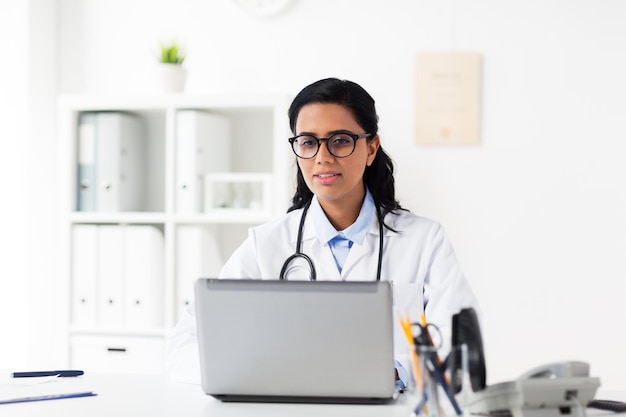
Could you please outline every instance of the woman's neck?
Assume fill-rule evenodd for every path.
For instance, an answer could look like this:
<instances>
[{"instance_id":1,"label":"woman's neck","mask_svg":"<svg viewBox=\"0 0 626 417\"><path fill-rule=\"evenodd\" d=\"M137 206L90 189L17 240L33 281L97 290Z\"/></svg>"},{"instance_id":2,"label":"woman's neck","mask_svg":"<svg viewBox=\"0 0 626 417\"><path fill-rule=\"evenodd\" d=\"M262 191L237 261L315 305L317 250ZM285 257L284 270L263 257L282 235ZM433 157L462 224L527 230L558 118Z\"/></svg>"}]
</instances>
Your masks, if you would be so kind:
<instances>
[{"instance_id":1,"label":"woman's neck","mask_svg":"<svg viewBox=\"0 0 626 417\"><path fill-rule=\"evenodd\" d=\"M354 199L350 202L343 200L318 200L322 209L330 222L338 231L344 230L353 224L358 219L365 196L365 191L362 195L359 199Z\"/></svg>"}]
</instances>

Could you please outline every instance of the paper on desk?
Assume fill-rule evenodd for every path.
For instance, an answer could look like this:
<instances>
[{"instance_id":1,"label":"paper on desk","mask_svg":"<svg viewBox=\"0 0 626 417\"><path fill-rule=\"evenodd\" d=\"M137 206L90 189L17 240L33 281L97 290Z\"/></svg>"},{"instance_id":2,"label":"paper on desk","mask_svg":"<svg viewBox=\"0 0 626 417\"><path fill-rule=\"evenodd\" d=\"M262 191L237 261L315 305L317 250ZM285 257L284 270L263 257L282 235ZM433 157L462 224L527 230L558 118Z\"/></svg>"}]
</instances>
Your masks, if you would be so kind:
<instances>
[{"instance_id":1,"label":"paper on desk","mask_svg":"<svg viewBox=\"0 0 626 417\"><path fill-rule=\"evenodd\" d=\"M35 401L91 396L96 394L89 390L86 390L73 380L66 378L58 378L58 376L52 376L48 377L19 378L5 377L0 377L0 404L4 404L20 402Z\"/></svg>"}]
</instances>

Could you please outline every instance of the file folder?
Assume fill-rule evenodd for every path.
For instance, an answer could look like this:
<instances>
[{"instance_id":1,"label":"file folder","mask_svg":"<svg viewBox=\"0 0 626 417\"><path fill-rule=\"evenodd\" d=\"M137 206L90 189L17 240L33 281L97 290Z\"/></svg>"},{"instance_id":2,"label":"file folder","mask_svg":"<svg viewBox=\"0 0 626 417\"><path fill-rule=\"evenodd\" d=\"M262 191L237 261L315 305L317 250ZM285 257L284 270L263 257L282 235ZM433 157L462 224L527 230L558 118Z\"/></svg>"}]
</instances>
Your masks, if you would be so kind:
<instances>
[{"instance_id":1,"label":"file folder","mask_svg":"<svg viewBox=\"0 0 626 417\"><path fill-rule=\"evenodd\" d=\"M105 327L112 327L124 325L124 264L125 248L124 241L123 226L105 225L100 225L98 233L98 275L97 280L99 324Z\"/></svg>"},{"instance_id":2,"label":"file folder","mask_svg":"<svg viewBox=\"0 0 626 417\"><path fill-rule=\"evenodd\" d=\"M176 113L176 210L180 213L197 213L202 211L204 188L204 174L208 172L221 172L230 170L231 151L230 134L230 121L227 117L197 110L183 110Z\"/></svg>"},{"instance_id":3,"label":"file folder","mask_svg":"<svg viewBox=\"0 0 626 417\"><path fill-rule=\"evenodd\" d=\"M115 112L98 112L96 116L96 179L98 187L96 193L96 209L101 212L140 211L144 209L144 183L143 150L144 142L140 120L137 116L125 113Z\"/></svg>"},{"instance_id":4,"label":"file folder","mask_svg":"<svg viewBox=\"0 0 626 417\"><path fill-rule=\"evenodd\" d=\"M77 182L76 186L77 194L77 205L76 209L79 211L94 211L96 208L96 169L95 165L96 151L96 117L95 113L82 113L79 117L77 153Z\"/></svg>"},{"instance_id":5,"label":"file folder","mask_svg":"<svg viewBox=\"0 0 626 417\"><path fill-rule=\"evenodd\" d=\"M96 288L98 264L97 248L98 242L98 225L74 225L72 229L72 304L71 319L73 325L80 326L95 326L97 323L97 301Z\"/></svg>"},{"instance_id":6,"label":"file folder","mask_svg":"<svg viewBox=\"0 0 626 417\"><path fill-rule=\"evenodd\" d=\"M72 229L72 306L71 319L73 325L87 328L92 327L148 327L155 328L163 325L164 245L163 235L160 229L151 225L74 225Z\"/></svg>"},{"instance_id":7,"label":"file folder","mask_svg":"<svg viewBox=\"0 0 626 417\"><path fill-rule=\"evenodd\" d=\"M164 246L162 233L157 227L149 225L130 225L125 228L125 244L126 250L124 266L125 300L125 325L132 327L147 327L154 328L163 325L162 312L164 303L163 296Z\"/></svg>"},{"instance_id":8,"label":"file folder","mask_svg":"<svg viewBox=\"0 0 626 417\"><path fill-rule=\"evenodd\" d=\"M177 241L176 248L176 307L178 315L194 301L194 282L199 278L205 276L217 276L223 265L223 260L220 252L217 235L218 226L178 226L176 237Z\"/></svg>"}]
</instances>

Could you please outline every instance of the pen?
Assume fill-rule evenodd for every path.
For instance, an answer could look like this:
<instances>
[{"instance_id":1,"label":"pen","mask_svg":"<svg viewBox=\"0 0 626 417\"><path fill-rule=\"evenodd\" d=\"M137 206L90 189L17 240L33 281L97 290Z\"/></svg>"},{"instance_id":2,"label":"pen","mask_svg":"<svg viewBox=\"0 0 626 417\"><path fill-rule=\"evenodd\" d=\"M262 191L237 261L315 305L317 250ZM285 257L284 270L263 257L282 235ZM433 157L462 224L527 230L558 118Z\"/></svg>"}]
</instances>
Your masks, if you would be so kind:
<instances>
[{"instance_id":1,"label":"pen","mask_svg":"<svg viewBox=\"0 0 626 417\"><path fill-rule=\"evenodd\" d=\"M434 377L436 382L441 385L445 393L458 416L461 416L463 413L455 399L450 387L450 383L442 368L441 369L442 363L435 349L432 355L428 355L430 360L432 369L431 372ZM421 324L424 329L427 345L433 347L434 345L432 338L427 329L428 325L425 314L421 313L420 318Z\"/></svg>"},{"instance_id":2,"label":"pen","mask_svg":"<svg viewBox=\"0 0 626 417\"><path fill-rule=\"evenodd\" d=\"M43 371L21 372L15 372L12 374L13 378L34 377L59 376L60 377L74 377L79 376L85 373L81 370L54 370L52 371Z\"/></svg>"}]
</instances>

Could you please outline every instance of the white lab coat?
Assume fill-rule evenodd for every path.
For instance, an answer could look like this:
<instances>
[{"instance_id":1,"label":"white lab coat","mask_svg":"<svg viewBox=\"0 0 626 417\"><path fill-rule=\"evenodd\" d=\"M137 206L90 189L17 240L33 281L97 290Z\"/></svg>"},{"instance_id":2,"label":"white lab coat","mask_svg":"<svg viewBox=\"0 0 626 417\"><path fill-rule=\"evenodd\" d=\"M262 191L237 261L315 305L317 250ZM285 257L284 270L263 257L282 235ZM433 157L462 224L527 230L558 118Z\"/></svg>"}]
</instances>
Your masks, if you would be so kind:
<instances>
[{"instance_id":1,"label":"white lab coat","mask_svg":"<svg viewBox=\"0 0 626 417\"><path fill-rule=\"evenodd\" d=\"M399 315L409 314L413 321L418 321L421 313L425 313L428 322L436 324L441 329L444 342L450 343L451 316L466 307L473 307L479 313L478 303L459 266L453 249L441 225L434 221L400 210L395 214L387 214L384 220L397 233L385 228L381 280L393 282L394 314ZM227 262L220 273L220 278L249 278L278 279L281 268L285 260L294 253L302 210L296 210L272 222L251 228L248 237ZM375 215L362 245L354 243L350 251L340 274L328 244L320 244L316 236L312 216L306 218L302 241L302 251L312 259L317 272L317 280L349 281L376 280L379 242L379 226ZM191 305L169 337L166 350L166 368L171 377L177 380L195 383L200 382L195 312ZM406 339L397 324L393 338L396 346L396 358L409 370ZM289 280L309 279L309 268L305 262L300 261L291 264L286 275Z\"/></svg>"}]
</instances>

